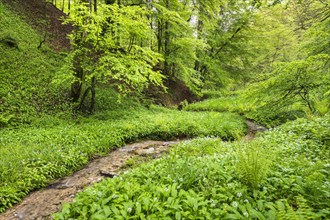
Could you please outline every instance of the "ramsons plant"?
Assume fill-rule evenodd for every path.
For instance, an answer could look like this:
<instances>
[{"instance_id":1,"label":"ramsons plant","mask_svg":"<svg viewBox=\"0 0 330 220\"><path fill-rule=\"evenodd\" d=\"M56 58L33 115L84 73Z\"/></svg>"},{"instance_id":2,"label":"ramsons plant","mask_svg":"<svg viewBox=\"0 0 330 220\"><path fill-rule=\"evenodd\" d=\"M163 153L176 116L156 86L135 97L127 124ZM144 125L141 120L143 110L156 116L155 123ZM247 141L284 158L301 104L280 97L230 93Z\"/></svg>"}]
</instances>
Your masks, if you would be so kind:
<instances>
[{"instance_id":1,"label":"ramsons plant","mask_svg":"<svg viewBox=\"0 0 330 220\"><path fill-rule=\"evenodd\" d=\"M62 212L56 214L54 219L104 219L108 218L117 219L263 219L325 219L330 217L330 210L328 206L330 201L329 166L329 136L330 120L328 116L323 118L316 118L312 120L298 120L270 131L257 138L251 145L243 142L231 143L224 143L219 139L208 137L185 142L172 149L168 156L149 163L129 171L113 179L108 179L87 189L76 197L74 203L65 205ZM268 173L262 170L256 161L268 166ZM239 167L245 163L249 165L257 165L246 168ZM249 161L251 153L253 159ZM251 149L257 150L255 154ZM270 158L273 164L270 166Z\"/></svg>"},{"instance_id":2,"label":"ramsons plant","mask_svg":"<svg viewBox=\"0 0 330 220\"><path fill-rule=\"evenodd\" d=\"M67 120L39 121L31 125L15 129L4 129L0 131L0 213L10 207L33 190L44 186L54 179L64 176L86 164L90 158L96 155L103 155L110 150L129 142L144 139L169 139L202 136L216 136L228 140L233 140L242 136L246 131L246 126L243 117L229 113L202 113L178 111L152 107L148 110L140 106L134 106L130 108L118 109L116 115L112 112L96 115L92 118L82 118Z\"/></svg>"}]
</instances>

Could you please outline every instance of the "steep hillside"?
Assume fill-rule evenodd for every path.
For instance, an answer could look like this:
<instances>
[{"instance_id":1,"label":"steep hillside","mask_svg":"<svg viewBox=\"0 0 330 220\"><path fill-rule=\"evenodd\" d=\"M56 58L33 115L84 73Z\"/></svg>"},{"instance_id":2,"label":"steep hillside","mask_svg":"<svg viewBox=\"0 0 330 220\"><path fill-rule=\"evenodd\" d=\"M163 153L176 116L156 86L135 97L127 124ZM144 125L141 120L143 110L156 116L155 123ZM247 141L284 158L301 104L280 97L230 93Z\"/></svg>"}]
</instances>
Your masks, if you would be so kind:
<instances>
[{"instance_id":1,"label":"steep hillside","mask_svg":"<svg viewBox=\"0 0 330 220\"><path fill-rule=\"evenodd\" d=\"M28 0L30 1L22 0L14 0L16 1L8 0L0 0L0 2L4 3L17 13L31 26L41 35L40 40L45 40L53 49L58 50L68 49L70 47L70 43L67 36L72 30L71 25L66 25L62 24L63 20L66 15L61 11L51 4L43 0Z\"/></svg>"},{"instance_id":2,"label":"steep hillside","mask_svg":"<svg viewBox=\"0 0 330 220\"><path fill-rule=\"evenodd\" d=\"M30 115L35 115L42 112L47 112L59 107L56 104L66 96L62 94L64 89L50 83L60 69L65 56L55 52L45 44L38 48L42 37L16 13L15 13L5 4L0 1L0 49L1 53L0 60L0 128L9 124L13 124L30 121Z\"/></svg>"}]
</instances>

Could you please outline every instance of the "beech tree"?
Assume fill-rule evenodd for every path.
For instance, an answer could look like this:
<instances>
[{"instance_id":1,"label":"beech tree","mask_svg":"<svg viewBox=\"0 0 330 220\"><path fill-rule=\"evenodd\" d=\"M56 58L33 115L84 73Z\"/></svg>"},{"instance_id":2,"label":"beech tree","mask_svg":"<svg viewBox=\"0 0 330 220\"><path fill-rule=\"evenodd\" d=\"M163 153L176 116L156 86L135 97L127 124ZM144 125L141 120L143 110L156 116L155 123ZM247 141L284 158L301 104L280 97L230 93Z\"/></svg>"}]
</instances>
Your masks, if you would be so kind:
<instances>
[{"instance_id":1,"label":"beech tree","mask_svg":"<svg viewBox=\"0 0 330 220\"><path fill-rule=\"evenodd\" d=\"M76 4L81 3L88 7L90 12L99 14L97 8L103 5L119 5L124 8L133 7L138 7L146 9L147 13L136 19L148 20L150 33L148 38L134 37L130 38L132 42L143 47L147 47L156 53L162 55L163 60L159 59L157 64L154 69L160 71L165 77L164 83L168 87L172 82L181 81L192 93L199 94L202 88L214 88L225 87L232 78L237 79L249 73L249 66L252 59L251 52L247 50L248 46L246 35L241 34L242 30L249 29L249 22L253 14L254 7L259 7L261 1L210 0L212 1L190 0L124 0L120 1L110 0L101 1L87 0L76 1ZM78 98L77 95L72 96L75 102ZM116 35L116 31L114 39L124 37Z\"/></svg>"},{"instance_id":2,"label":"beech tree","mask_svg":"<svg viewBox=\"0 0 330 220\"><path fill-rule=\"evenodd\" d=\"M252 64L255 57L255 52L250 46L251 36L256 34L251 32L251 22L256 15L256 10L260 5L260 1L218 1L214 0L207 3L204 1L196 1L199 8L199 20L197 29L199 34L209 46L207 49L199 52L199 60L195 68L203 77L204 87L209 89L222 88L227 87L234 79L236 82L240 81L250 74Z\"/></svg>"},{"instance_id":3,"label":"beech tree","mask_svg":"<svg viewBox=\"0 0 330 220\"><path fill-rule=\"evenodd\" d=\"M291 37L280 39L284 42L273 48L273 53L276 54L275 61L268 71L258 77L259 82L251 86L249 90L245 95L252 98L259 110L267 111L271 115L284 109L289 110L295 109L294 106L299 105L305 106L305 112L309 113L324 114L330 110L330 87L329 83L330 79L330 52L329 48L330 40L330 31L329 27L330 21L330 6L323 1L314 0L312 1L297 1L293 0L284 5L287 13L282 13L282 22L286 24L284 29L289 30ZM288 55L286 52L287 48L294 53ZM286 54L280 57L277 55L281 53Z\"/></svg>"},{"instance_id":4,"label":"beech tree","mask_svg":"<svg viewBox=\"0 0 330 220\"><path fill-rule=\"evenodd\" d=\"M173 1L165 0L153 1L152 4L155 10L154 17L155 27L157 34L157 51L164 56L164 61L161 66L162 73L167 77L167 82L179 80L183 81L188 88L195 93L198 92L201 86L200 75L194 69L195 60L197 59L197 51L201 50L207 46L202 39L198 39L194 34L195 30L193 21L194 17L193 10L193 6L190 1L181 1L177 0Z\"/></svg>"},{"instance_id":5,"label":"beech tree","mask_svg":"<svg viewBox=\"0 0 330 220\"><path fill-rule=\"evenodd\" d=\"M253 75L264 74L263 79L272 76L271 72L278 71L277 63L294 62L301 59L308 59L308 52L312 56L318 55L320 50L327 54L328 21L329 7L327 3L318 0L308 1L293 0L289 1L277 1L257 0L253 1L233 0L212 0L208 1L196 0L108 0L101 1L92 0L77 0L68 21L75 26L75 31L71 36L73 51L68 59L71 66L65 69L73 71L74 81L71 90L72 101L79 103L77 108L84 108L84 104L89 96L88 112L92 111L95 100L95 86L102 81L117 87L121 93L128 93L132 91L140 92L151 84L162 86L168 86L174 82L181 81L192 93L199 94L202 89L213 89L230 88L233 84L237 85L248 82ZM307 31L319 44L312 43L300 45Z\"/></svg>"},{"instance_id":6,"label":"beech tree","mask_svg":"<svg viewBox=\"0 0 330 220\"><path fill-rule=\"evenodd\" d=\"M76 109L92 112L95 104L95 90L97 83L105 82L118 89L121 94L127 94L131 92L140 92L150 84L161 86L163 77L160 72L153 69L156 64L162 60L162 56L158 53L151 50L150 46L140 44L140 42L151 41L154 37L149 25L148 15L149 11L140 6L120 6L116 3L110 5L100 4L97 11L91 10L89 3L83 3L75 6L66 22L70 22L75 27L75 31L70 36L73 48L73 50L68 58L68 65L64 69L64 73L74 75L71 91L72 100L77 103Z\"/></svg>"}]
</instances>

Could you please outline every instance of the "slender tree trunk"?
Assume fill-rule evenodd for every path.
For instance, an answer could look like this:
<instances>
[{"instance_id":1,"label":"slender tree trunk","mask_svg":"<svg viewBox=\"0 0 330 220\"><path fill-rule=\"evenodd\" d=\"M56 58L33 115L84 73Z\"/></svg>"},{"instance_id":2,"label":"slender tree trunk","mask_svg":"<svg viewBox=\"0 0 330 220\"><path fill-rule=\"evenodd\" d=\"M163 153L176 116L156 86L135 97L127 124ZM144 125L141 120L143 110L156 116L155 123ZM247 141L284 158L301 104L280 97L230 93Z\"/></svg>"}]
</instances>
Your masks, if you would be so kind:
<instances>
[{"instance_id":1,"label":"slender tree trunk","mask_svg":"<svg viewBox=\"0 0 330 220\"><path fill-rule=\"evenodd\" d=\"M200 16L198 16L197 27L196 31L197 33L197 39L200 39L201 38L200 34L201 36L200 32L201 34L203 27L203 23L201 19L200 20ZM197 60L196 59L195 64L194 70L196 71L200 71L200 62L201 61ZM200 6L199 9L200 12L202 10ZM197 59L198 57L198 52L197 54Z\"/></svg>"},{"instance_id":2,"label":"slender tree trunk","mask_svg":"<svg viewBox=\"0 0 330 220\"><path fill-rule=\"evenodd\" d=\"M162 22L160 21L158 21L157 28L158 28L157 32L158 48L158 53L161 53L162 43Z\"/></svg>"},{"instance_id":3,"label":"slender tree trunk","mask_svg":"<svg viewBox=\"0 0 330 220\"><path fill-rule=\"evenodd\" d=\"M94 0L94 12L97 13L97 0Z\"/></svg>"},{"instance_id":4,"label":"slender tree trunk","mask_svg":"<svg viewBox=\"0 0 330 220\"><path fill-rule=\"evenodd\" d=\"M96 93L95 89L96 85L96 78L94 77L92 78L91 87L91 101L90 106L88 111L90 112L88 113L93 113L95 107Z\"/></svg>"},{"instance_id":5,"label":"slender tree trunk","mask_svg":"<svg viewBox=\"0 0 330 220\"><path fill-rule=\"evenodd\" d=\"M92 0L89 0L89 11L92 12L93 11Z\"/></svg>"},{"instance_id":6,"label":"slender tree trunk","mask_svg":"<svg viewBox=\"0 0 330 220\"><path fill-rule=\"evenodd\" d=\"M96 99L96 89L95 91L96 85L96 79L94 76L91 80L91 84L90 87L87 88L82 95L79 103L76 108L76 110L79 110L85 113L89 113L89 114L93 113L95 107ZM91 93L91 97L90 101L88 100L87 100L89 93Z\"/></svg>"},{"instance_id":7,"label":"slender tree trunk","mask_svg":"<svg viewBox=\"0 0 330 220\"><path fill-rule=\"evenodd\" d=\"M61 6L62 13L64 11L65 1L66 0L63 0L62 3L62 8Z\"/></svg>"},{"instance_id":8,"label":"slender tree trunk","mask_svg":"<svg viewBox=\"0 0 330 220\"><path fill-rule=\"evenodd\" d=\"M71 95L70 95L73 102L78 102L80 98L82 90L82 82L84 73L82 67L81 69L81 64L79 60L80 59L76 57L74 63L75 72L75 76L77 79L71 86Z\"/></svg>"},{"instance_id":9,"label":"slender tree trunk","mask_svg":"<svg viewBox=\"0 0 330 220\"><path fill-rule=\"evenodd\" d=\"M170 39L169 26L169 22L167 21L165 22L164 39L164 54L165 58L164 67L164 71L163 71L166 76L168 76L170 72L169 69L168 59L169 55L169 47ZM166 0L166 7L168 10L169 6L169 0Z\"/></svg>"}]
</instances>

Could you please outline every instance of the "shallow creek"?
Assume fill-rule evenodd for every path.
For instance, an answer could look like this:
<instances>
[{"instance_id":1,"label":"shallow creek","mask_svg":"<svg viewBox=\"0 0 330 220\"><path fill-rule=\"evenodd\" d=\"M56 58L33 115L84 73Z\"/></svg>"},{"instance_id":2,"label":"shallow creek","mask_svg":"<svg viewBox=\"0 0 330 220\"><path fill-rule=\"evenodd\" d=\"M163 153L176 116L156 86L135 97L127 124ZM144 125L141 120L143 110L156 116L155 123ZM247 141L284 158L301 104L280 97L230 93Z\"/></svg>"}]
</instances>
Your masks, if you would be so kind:
<instances>
[{"instance_id":1,"label":"shallow creek","mask_svg":"<svg viewBox=\"0 0 330 220\"><path fill-rule=\"evenodd\" d=\"M63 203L67 203L72 202L75 195L86 187L89 186L106 178L111 178L114 176L119 174L127 164L127 161L135 157L142 157L157 158L167 151L170 146L179 142L179 140L175 141L146 141L127 145L110 152L108 156L98 158L91 161L90 163L80 170L67 177L57 180L45 188L37 191L32 192L18 204L0 215L0 220L44 220L51 219L51 215L59 211ZM247 120L248 132L247 134L243 139L247 141L254 139L256 133L265 131L267 129L250 120Z\"/></svg>"}]
</instances>

